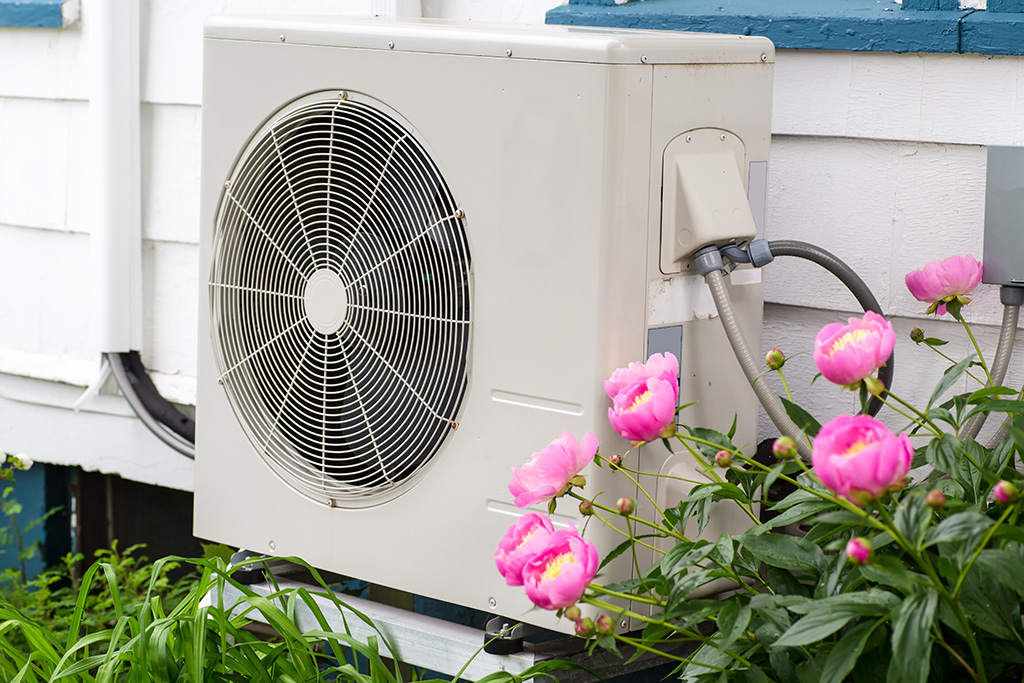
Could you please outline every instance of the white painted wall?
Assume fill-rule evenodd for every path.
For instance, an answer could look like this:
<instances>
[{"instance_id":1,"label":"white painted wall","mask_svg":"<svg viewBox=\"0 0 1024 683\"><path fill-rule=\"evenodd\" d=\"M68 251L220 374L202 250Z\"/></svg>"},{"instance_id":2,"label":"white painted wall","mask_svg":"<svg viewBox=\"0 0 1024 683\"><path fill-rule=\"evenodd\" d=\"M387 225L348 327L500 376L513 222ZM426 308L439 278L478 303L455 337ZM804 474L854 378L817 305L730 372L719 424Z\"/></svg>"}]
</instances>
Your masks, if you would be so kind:
<instances>
[{"instance_id":1,"label":"white painted wall","mask_svg":"<svg viewBox=\"0 0 1024 683\"><path fill-rule=\"evenodd\" d=\"M910 328L919 324L931 334L955 335L949 323L923 319L923 308L902 288L903 273L938 257L969 252L981 257L986 144L1024 144L1024 89L1018 86L1024 61L1010 57L781 51L777 57L768 237L811 240L849 261L872 287L900 330L896 390L911 397L926 392L941 369L905 339ZM66 409L98 369L98 351L92 343L88 247L92 207L87 136L89 83L89 9L97 0L82 0L82 22L64 30L0 28L0 177L0 401L0 448L26 452L41 461L74 463L152 483L191 489L191 464L149 436L115 396L102 396L77 416ZM461 20L541 23L554 0L308 0L142 0L144 359L165 395L186 404L194 400L202 21L211 13L261 12L370 14L420 10L424 16ZM830 277L802 263L781 260L766 271L767 298L764 350L777 345L791 354L810 348L816 330L856 304ZM991 350L1000 313L996 292L981 292L966 314L982 326L979 339ZM848 408L849 398L819 383L810 389L809 407L824 419ZM810 358L804 355L787 367L794 389L802 396L811 377ZM957 356L967 352L962 345L949 345Z\"/></svg>"}]
</instances>

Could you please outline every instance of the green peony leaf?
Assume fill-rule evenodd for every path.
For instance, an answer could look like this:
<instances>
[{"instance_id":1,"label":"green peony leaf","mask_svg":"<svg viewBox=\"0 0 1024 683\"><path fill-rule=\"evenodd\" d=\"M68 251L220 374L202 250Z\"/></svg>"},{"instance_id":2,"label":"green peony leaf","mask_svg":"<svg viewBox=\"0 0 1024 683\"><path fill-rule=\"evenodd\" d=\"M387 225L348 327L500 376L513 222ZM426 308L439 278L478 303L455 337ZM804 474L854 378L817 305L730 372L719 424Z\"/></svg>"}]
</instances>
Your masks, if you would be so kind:
<instances>
[{"instance_id":1,"label":"green peony leaf","mask_svg":"<svg viewBox=\"0 0 1024 683\"><path fill-rule=\"evenodd\" d=\"M858 660L870 635L884 621L878 620L859 623L844 634L826 659L820 683L842 683L848 674L852 671Z\"/></svg>"},{"instance_id":2,"label":"green peony leaf","mask_svg":"<svg viewBox=\"0 0 1024 683\"><path fill-rule=\"evenodd\" d=\"M993 525L994 521L974 510L967 510L949 516L926 533L922 547L926 548L939 543L961 541L979 536Z\"/></svg>"},{"instance_id":3,"label":"green peony leaf","mask_svg":"<svg viewBox=\"0 0 1024 683\"><path fill-rule=\"evenodd\" d=\"M760 560L769 565L785 569L809 571L817 574L825 568L827 560L818 546L802 538L778 534L769 534L765 535L742 535L739 539L743 547Z\"/></svg>"},{"instance_id":4,"label":"green peony leaf","mask_svg":"<svg viewBox=\"0 0 1024 683\"><path fill-rule=\"evenodd\" d=\"M820 430L821 426L819 422L810 414L798 405L784 397L779 396L780 399L789 417L803 432L812 437L816 436Z\"/></svg>"},{"instance_id":5,"label":"green peony leaf","mask_svg":"<svg viewBox=\"0 0 1024 683\"><path fill-rule=\"evenodd\" d=\"M976 354L973 354L946 370L931 394L924 412L928 412L937 399L947 392L951 387L955 385L968 370L976 357Z\"/></svg>"},{"instance_id":6,"label":"green peony leaf","mask_svg":"<svg viewBox=\"0 0 1024 683\"><path fill-rule=\"evenodd\" d=\"M926 683L930 667L932 641L931 628L936 616L937 594L929 588L925 593L911 595L902 602L895 615L891 642L893 654L890 670L894 668L897 674L896 679L904 683Z\"/></svg>"}]
</instances>

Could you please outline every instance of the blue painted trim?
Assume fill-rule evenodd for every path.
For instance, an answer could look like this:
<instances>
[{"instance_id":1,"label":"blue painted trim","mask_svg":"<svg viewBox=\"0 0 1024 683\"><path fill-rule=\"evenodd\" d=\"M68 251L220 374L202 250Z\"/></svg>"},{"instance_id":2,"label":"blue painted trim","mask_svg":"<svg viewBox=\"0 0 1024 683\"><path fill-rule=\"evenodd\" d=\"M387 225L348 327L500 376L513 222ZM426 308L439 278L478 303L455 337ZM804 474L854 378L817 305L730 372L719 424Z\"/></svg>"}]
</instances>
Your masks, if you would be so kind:
<instances>
[{"instance_id":1,"label":"blue painted trim","mask_svg":"<svg viewBox=\"0 0 1024 683\"><path fill-rule=\"evenodd\" d=\"M1024 55L1024 13L998 13L978 12L964 19L962 27L961 51L986 54Z\"/></svg>"},{"instance_id":2,"label":"blue painted trim","mask_svg":"<svg viewBox=\"0 0 1024 683\"><path fill-rule=\"evenodd\" d=\"M779 48L888 51L895 52L956 52L959 45L959 22L965 12L932 11L922 12L901 11L899 4L890 0L732 0L647 0L610 7L571 4L548 11L546 23L696 31L767 36Z\"/></svg>"},{"instance_id":3,"label":"blue painted trim","mask_svg":"<svg viewBox=\"0 0 1024 683\"><path fill-rule=\"evenodd\" d=\"M15 27L29 27L60 28L63 24L62 6L65 0L0 0L0 26Z\"/></svg>"},{"instance_id":4,"label":"blue painted trim","mask_svg":"<svg viewBox=\"0 0 1024 683\"><path fill-rule=\"evenodd\" d=\"M959 0L904 0L901 5L901 10L926 11L933 11L937 10L948 11L955 11L959 10Z\"/></svg>"},{"instance_id":5,"label":"blue painted trim","mask_svg":"<svg viewBox=\"0 0 1024 683\"><path fill-rule=\"evenodd\" d=\"M636 0L619 5L595 4L606 0L571 0L570 4L557 7L547 12L546 23L554 24L708 32L766 36L780 49L804 49L866 51L964 53L1024 55L1024 12L1011 9L1018 6L1024 11L1024 0L993 0L1004 12L941 9L958 0L904 0L904 8L892 0Z\"/></svg>"},{"instance_id":6,"label":"blue painted trim","mask_svg":"<svg viewBox=\"0 0 1024 683\"><path fill-rule=\"evenodd\" d=\"M1024 12L1024 0L988 0L987 5L987 11L994 13L1019 13Z\"/></svg>"}]
</instances>

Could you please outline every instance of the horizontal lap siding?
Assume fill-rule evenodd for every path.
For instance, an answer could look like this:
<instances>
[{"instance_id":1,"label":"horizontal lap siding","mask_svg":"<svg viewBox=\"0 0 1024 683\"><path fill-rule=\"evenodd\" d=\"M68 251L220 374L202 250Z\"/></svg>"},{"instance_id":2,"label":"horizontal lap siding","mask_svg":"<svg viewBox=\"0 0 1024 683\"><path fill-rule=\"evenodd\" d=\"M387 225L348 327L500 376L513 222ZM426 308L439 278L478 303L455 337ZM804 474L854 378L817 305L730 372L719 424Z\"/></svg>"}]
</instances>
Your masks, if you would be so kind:
<instances>
[{"instance_id":1,"label":"horizontal lap siding","mask_svg":"<svg viewBox=\"0 0 1024 683\"><path fill-rule=\"evenodd\" d=\"M933 259L969 252L981 258L986 144L1024 144L1024 101L1021 57L781 51L777 55L767 235L771 239L801 239L821 245L852 264L874 290L884 310L895 317L898 336L897 391L925 399L940 371L932 356L906 340L915 325L936 336L957 337L955 325L922 317L923 309L904 289L903 274ZM0 371L85 384L96 361L90 338L91 313L88 236L92 212L88 108L88 3L81 24L65 30L0 29L0 63L14 66L0 70L0 288ZM144 305L144 357L162 391L175 401L194 401L196 291L203 274L197 273L201 59L201 25L212 9L228 12L353 13L373 10L371 0L355 5L346 1L231 0L214 7L201 0L145 3L143 10L142 154ZM813 266L784 258L766 269L765 351L776 346L792 353L810 350L818 328L849 315L857 305L836 281ZM540 23L552 0L423 0L423 14L442 18ZM820 382L808 388L814 370L808 354L787 367L792 387L823 420L852 407L852 397ZM985 289L964 312L981 327L978 341L991 353L1001 312L996 292ZM959 341L946 347L955 358L966 355L968 347ZM764 422L764 437L775 432Z\"/></svg>"},{"instance_id":2,"label":"horizontal lap siding","mask_svg":"<svg viewBox=\"0 0 1024 683\"><path fill-rule=\"evenodd\" d=\"M933 260L967 252L982 259L987 145L1024 145L1024 104L1019 83L1024 62L1021 58L967 55L863 53L781 51L777 54L767 237L771 239L796 239L816 243L851 264L875 293L882 308L893 321L897 334L895 392L923 404L941 375L943 361L933 352L913 344L907 336L914 326L952 342L942 350L958 360L973 352L960 326L946 319L923 316L925 306L911 297L904 284L904 274ZM826 324L843 320L857 310L857 303L836 280L816 267L786 257L765 269L766 303L763 352L778 346L788 353L807 352L785 368L796 398L823 421L855 408L853 397L821 380L809 386L816 371L810 357L815 333ZM989 361L994 353L1002 311L997 288L981 286L965 312ZM1012 366L1006 383L1018 387L1024 375ZM778 433L762 413L761 432L765 438ZM904 428L903 419L885 410L892 428ZM959 389L966 389L974 380L963 380Z\"/></svg>"}]
</instances>

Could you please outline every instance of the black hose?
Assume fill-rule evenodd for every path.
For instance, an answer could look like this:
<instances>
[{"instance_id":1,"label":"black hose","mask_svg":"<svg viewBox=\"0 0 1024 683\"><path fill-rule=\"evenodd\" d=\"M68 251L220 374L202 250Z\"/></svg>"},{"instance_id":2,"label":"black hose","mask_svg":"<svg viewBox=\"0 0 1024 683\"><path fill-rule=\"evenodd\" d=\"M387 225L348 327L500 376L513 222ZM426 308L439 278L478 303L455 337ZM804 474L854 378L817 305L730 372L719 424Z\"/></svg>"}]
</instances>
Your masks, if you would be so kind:
<instances>
[{"instance_id":1,"label":"black hose","mask_svg":"<svg viewBox=\"0 0 1024 683\"><path fill-rule=\"evenodd\" d=\"M873 293L853 269L829 252L809 243L793 240L776 240L768 242L772 256L791 256L805 259L814 262L827 270L837 277L855 297L865 311L872 311L880 315L884 315ZM894 352L879 370L879 379L887 390L891 387L894 371ZM882 407L882 401L877 397L872 397L866 412L872 416L876 415Z\"/></svg>"},{"instance_id":2,"label":"black hose","mask_svg":"<svg viewBox=\"0 0 1024 683\"><path fill-rule=\"evenodd\" d=\"M137 351L125 353L110 353L106 354L116 380L130 405L145 425L160 439L183 455L194 459L195 423L192 419L182 413L159 393L142 363Z\"/></svg>"}]
</instances>

